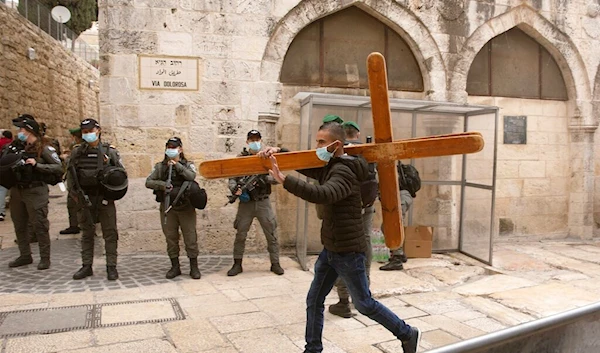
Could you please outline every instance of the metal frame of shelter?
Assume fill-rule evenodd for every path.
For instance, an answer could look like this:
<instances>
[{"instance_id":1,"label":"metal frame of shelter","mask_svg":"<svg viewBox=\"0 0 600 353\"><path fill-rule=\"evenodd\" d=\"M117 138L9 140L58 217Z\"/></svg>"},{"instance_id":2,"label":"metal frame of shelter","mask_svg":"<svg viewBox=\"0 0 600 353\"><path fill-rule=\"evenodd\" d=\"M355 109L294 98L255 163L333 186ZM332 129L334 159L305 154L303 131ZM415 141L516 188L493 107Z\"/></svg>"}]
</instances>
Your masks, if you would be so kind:
<instances>
[{"instance_id":1,"label":"metal frame of shelter","mask_svg":"<svg viewBox=\"0 0 600 353\"><path fill-rule=\"evenodd\" d=\"M459 252L489 265L492 265L493 236L496 230L495 223L495 199L499 108L494 106L476 105L466 105L444 102L390 98L389 102L392 115L392 127L396 122L395 113L410 114L405 120L410 118L410 135L403 138L425 137L416 135L420 115L432 116L444 126L444 119L462 117L462 126L458 125L459 131L452 132L481 131L468 124L475 119L479 119L474 125L486 131L484 135L485 145L484 149L491 160L486 161L486 166L491 166L491 175L483 180L469 181L467 163L470 155L462 155L462 167L460 180L426 180L422 178L422 185L451 185L460 187L460 195L458 235L458 246L447 248L435 248L433 252ZM306 92L299 92L294 98L300 101L300 113L301 117L299 137L301 149L314 149L314 137L322 121L322 117L326 114L337 114L345 118L345 115L354 115L357 120L364 120L366 127L369 122L372 130L371 105L370 97ZM307 255L318 253L314 249L308 252L309 228L315 224L308 224L313 218L309 213L309 203L298 198L296 240L296 250L298 261L303 269L307 271ZM479 221L476 227L465 227L465 218L468 214L464 196L468 190L475 190L474 195L483 190L489 191L489 223ZM475 204L470 211L474 213L481 213L481 204ZM408 225L412 224L412 206L408 218ZM325 114L318 114L316 110L326 109ZM411 164L415 164L415 159L411 159ZM315 248L314 238L311 246ZM488 202L486 193L484 202ZM400 139L395 135L394 140ZM482 170L472 173L477 174Z\"/></svg>"}]
</instances>

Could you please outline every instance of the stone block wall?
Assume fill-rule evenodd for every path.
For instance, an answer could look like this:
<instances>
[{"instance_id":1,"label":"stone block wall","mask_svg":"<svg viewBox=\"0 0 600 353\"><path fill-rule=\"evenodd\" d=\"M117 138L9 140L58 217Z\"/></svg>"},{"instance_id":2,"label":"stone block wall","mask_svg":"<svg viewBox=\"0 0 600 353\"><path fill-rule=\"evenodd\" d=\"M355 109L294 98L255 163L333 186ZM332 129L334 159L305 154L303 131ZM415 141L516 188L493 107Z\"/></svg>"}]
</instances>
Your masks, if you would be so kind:
<instances>
[{"instance_id":1,"label":"stone block wall","mask_svg":"<svg viewBox=\"0 0 600 353\"><path fill-rule=\"evenodd\" d=\"M0 2L0 128L12 128L12 119L23 113L29 113L48 125L47 136L58 138L62 146L66 146L69 136L68 129L78 126L80 121L88 117L97 117L99 108L98 102L99 72L85 61L66 49L58 42L42 30L24 18L14 9L9 8ZM28 48L34 48L36 56L34 60L28 59Z\"/></svg>"}]
</instances>

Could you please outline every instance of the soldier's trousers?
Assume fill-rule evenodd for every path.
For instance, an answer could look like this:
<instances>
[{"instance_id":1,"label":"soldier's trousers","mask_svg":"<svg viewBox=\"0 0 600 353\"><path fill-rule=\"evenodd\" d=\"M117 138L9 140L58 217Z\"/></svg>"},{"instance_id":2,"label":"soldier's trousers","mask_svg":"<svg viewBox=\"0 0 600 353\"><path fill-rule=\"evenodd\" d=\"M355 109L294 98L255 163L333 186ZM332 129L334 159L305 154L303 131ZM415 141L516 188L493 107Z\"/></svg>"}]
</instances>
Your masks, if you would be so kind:
<instances>
[{"instance_id":1,"label":"soldier's trousers","mask_svg":"<svg viewBox=\"0 0 600 353\"><path fill-rule=\"evenodd\" d=\"M164 222L163 203L161 203L160 212L162 230L166 238L167 248L167 253L170 258L178 258L180 253L179 240L179 229L181 229L186 251L188 257L193 258L198 257L199 252L197 240L196 221L196 212L194 207L188 204L184 209L180 210L171 209L167 214L167 223L165 226Z\"/></svg>"},{"instance_id":2,"label":"soldier's trousers","mask_svg":"<svg viewBox=\"0 0 600 353\"><path fill-rule=\"evenodd\" d=\"M95 198L89 197L94 206L90 209L84 208L79 209L78 214L79 224L82 230L81 244L82 248L81 252L83 265L92 265L94 254L94 242L96 234L96 227L95 222L92 217L94 214L94 208L97 207L97 218L100 223L105 244L106 260L107 266L117 266L117 255L118 237L116 211L114 201L101 201L96 202Z\"/></svg>"},{"instance_id":3,"label":"soldier's trousers","mask_svg":"<svg viewBox=\"0 0 600 353\"><path fill-rule=\"evenodd\" d=\"M270 199L267 198L259 201L240 202L236 218L234 222L234 227L237 231L234 243L234 249L233 254L234 259L242 259L245 249L245 244L248 232L255 217L258 219L266 238L268 251L270 256L271 263L279 263L279 246L277 234L277 223L276 218L271 206Z\"/></svg>"},{"instance_id":4,"label":"soldier's trousers","mask_svg":"<svg viewBox=\"0 0 600 353\"><path fill-rule=\"evenodd\" d=\"M68 211L69 227L78 227L78 214L79 206L75 200L71 197L67 195L67 207Z\"/></svg>"},{"instance_id":5,"label":"soldier's trousers","mask_svg":"<svg viewBox=\"0 0 600 353\"><path fill-rule=\"evenodd\" d=\"M365 269L366 267L366 274L368 281L370 278L370 271L372 259L372 250L371 237L375 207L371 206L363 209L362 219L363 229L365 233L367 245L366 258ZM346 285L339 276L335 283L335 285L337 288L338 295L340 299L348 299L350 295L348 289Z\"/></svg>"},{"instance_id":6,"label":"soldier's trousers","mask_svg":"<svg viewBox=\"0 0 600 353\"><path fill-rule=\"evenodd\" d=\"M40 186L29 188L20 188L16 186L11 189L11 199L10 203L11 217L14 227L20 253L21 256L31 255L30 240L30 229L32 229L37 237L39 248L41 258L50 258L50 243L48 214L49 192L48 186L45 184Z\"/></svg>"}]
</instances>

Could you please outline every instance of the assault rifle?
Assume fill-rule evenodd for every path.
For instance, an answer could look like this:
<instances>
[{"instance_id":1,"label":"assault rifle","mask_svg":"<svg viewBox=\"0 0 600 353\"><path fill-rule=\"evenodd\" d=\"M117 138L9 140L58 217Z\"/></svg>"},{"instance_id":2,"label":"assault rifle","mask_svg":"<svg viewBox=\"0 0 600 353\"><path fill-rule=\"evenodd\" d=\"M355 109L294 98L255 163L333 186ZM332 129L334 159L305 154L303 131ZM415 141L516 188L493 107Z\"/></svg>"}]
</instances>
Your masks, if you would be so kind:
<instances>
[{"instance_id":1,"label":"assault rifle","mask_svg":"<svg viewBox=\"0 0 600 353\"><path fill-rule=\"evenodd\" d=\"M250 176L246 176L241 179L238 183L236 190L241 188L242 193L244 192L248 192L252 191L256 187L257 181L261 175L252 175ZM226 206L233 203L238 199L240 195L236 195L235 193L227 196L229 200L225 205Z\"/></svg>"},{"instance_id":2,"label":"assault rifle","mask_svg":"<svg viewBox=\"0 0 600 353\"><path fill-rule=\"evenodd\" d=\"M164 203L163 207L164 211L163 210L164 216L164 223L166 226L167 222L167 208L170 208L170 193L172 189L172 173L173 165L169 163L168 177L165 184L165 188Z\"/></svg>"},{"instance_id":3,"label":"assault rifle","mask_svg":"<svg viewBox=\"0 0 600 353\"><path fill-rule=\"evenodd\" d=\"M72 176L75 186L75 190L77 194L78 200L79 198L79 203L83 205L83 207L89 210L93 205L88 196L83 190L80 185L79 182L76 171L74 166L72 165L69 170Z\"/></svg>"}]
</instances>

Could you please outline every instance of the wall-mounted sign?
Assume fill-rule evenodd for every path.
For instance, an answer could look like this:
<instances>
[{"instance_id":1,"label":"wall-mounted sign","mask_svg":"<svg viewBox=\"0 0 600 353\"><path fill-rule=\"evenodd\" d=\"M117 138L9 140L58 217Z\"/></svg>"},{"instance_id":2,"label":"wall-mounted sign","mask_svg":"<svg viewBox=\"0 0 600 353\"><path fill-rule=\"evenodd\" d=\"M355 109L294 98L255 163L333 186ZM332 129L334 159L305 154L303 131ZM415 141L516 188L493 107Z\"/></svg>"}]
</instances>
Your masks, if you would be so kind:
<instances>
[{"instance_id":1,"label":"wall-mounted sign","mask_svg":"<svg viewBox=\"0 0 600 353\"><path fill-rule=\"evenodd\" d=\"M139 67L139 89L146 89L169 90L199 90L199 63L197 58L160 56L148 56L140 55L138 63Z\"/></svg>"},{"instance_id":2,"label":"wall-mounted sign","mask_svg":"<svg viewBox=\"0 0 600 353\"><path fill-rule=\"evenodd\" d=\"M504 116L504 144L527 144L527 116Z\"/></svg>"}]
</instances>

